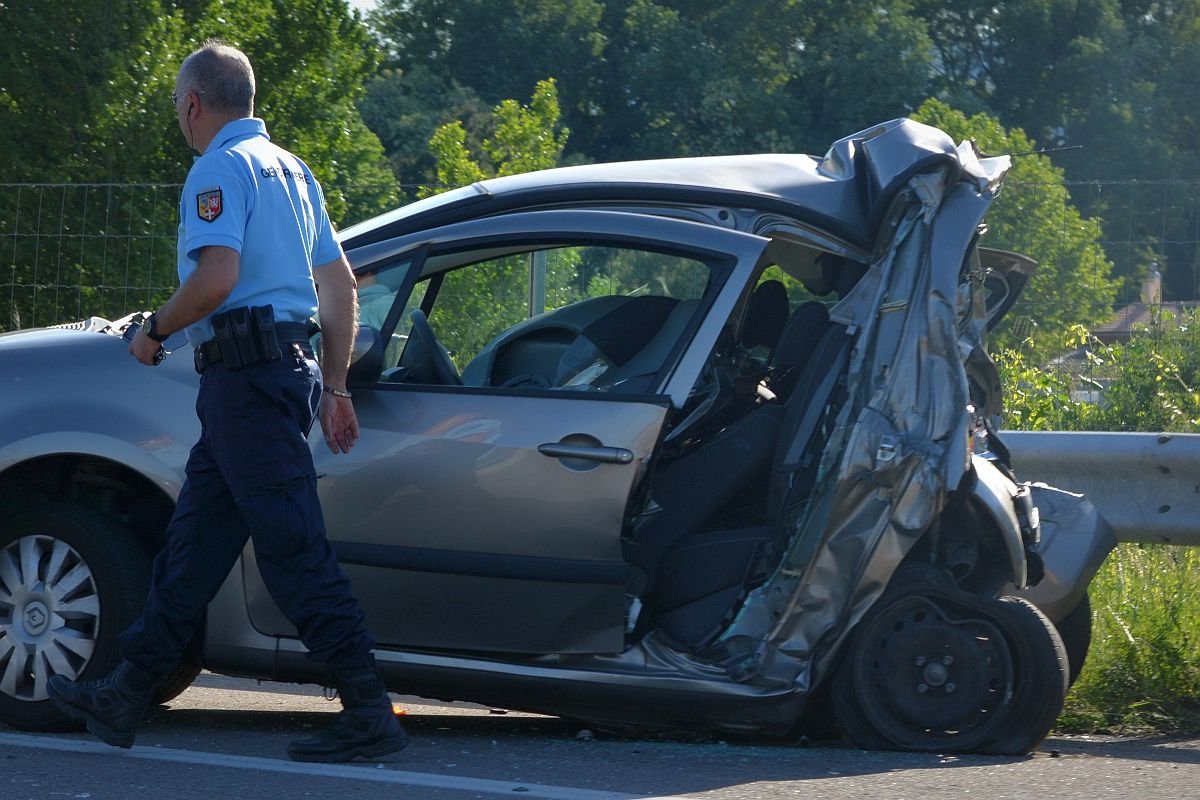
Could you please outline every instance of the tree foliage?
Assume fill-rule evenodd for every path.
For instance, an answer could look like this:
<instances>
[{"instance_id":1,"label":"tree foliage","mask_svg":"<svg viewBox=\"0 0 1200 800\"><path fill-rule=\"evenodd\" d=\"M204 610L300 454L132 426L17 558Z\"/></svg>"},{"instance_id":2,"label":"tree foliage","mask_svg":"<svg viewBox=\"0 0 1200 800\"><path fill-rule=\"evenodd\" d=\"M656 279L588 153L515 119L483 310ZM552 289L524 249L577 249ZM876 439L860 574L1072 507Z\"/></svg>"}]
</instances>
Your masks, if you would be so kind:
<instances>
[{"instance_id":1,"label":"tree foliage","mask_svg":"<svg viewBox=\"0 0 1200 800\"><path fill-rule=\"evenodd\" d=\"M173 74L162 64L182 40L182 16L166 12L159 0L115 0L109 3L69 2L45 3L34 0L6 0L0 4L0 22L5 32L5 46L0 49L0 148L4 155L6 181L83 182L91 180L160 180L164 150L182 160L182 143L167 149L158 129L166 130L173 119L167 98L173 86ZM149 162L143 175L125 172L128 163L140 159Z\"/></svg>"},{"instance_id":2,"label":"tree foliage","mask_svg":"<svg viewBox=\"0 0 1200 800\"><path fill-rule=\"evenodd\" d=\"M1200 65L1200 2L1189 0L1158 2L1121 2L1117 0L965 0L951 4L930 0L916 0L915 11L929 24L938 55L936 89L938 96L967 111L987 110L1008 126L1022 128L1040 145L1080 147L1055 157L1072 181L1148 181L1195 177L1200 166L1195 130L1198 91L1194 77ZM1200 195L1181 190L1164 202L1162 212L1151 218L1143 212L1148 196L1134 186L1128 191L1093 192L1081 182L1075 199L1084 215L1102 218L1132 240L1164 240L1157 253L1132 252L1118 262L1124 300L1136 299L1140 282L1155 260L1163 273L1166 299L1192 299L1200 287L1195 248L1177 244L1194 239Z\"/></svg>"},{"instance_id":3,"label":"tree foliage","mask_svg":"<svg viewBox=\"0 0 1200 800\"><path fill-rule=\"evenodd\" d=\"M404 187L430 183L435 173L436 158L429 146L432 132L448 122L458 121L464 129L464 138L470 137L470 148L481 148L482 133L491 119L491 110L473 90L446 79L428 67L418 66L407 70L385 68L368 80L364 96L359 103L363 119L384 145L393 172Z\"/></svg>"},{"instance_id":4,"label":"tree foliage","mask_svg":"<svg viewBox=\"0 0 1200 800\"><path fill-rule=\"evenodd\" d=\"M379 140L366 127L355 105L367 77L377 71L378 57L366 28L349 13L345 0L113 0L109 2L6 0L0 4L0 22L6 29L6 45L0 53L0 147L4 153L6 182L181 182L193 156L179 134L169 97L180 61L208 37L219 37L244 50L252 60L258 82L257 111L266 121L274 139L304 157L329 191L331 212L337 220L364 218L395 204L398 195ZM351 200L336 187L352 184L364 188Z\"/></svg>"},{"instance_id":5,"label":"tree foliage","mask_svg":"<svg viewBox=\"0 0 1200 800\"><path fill-rule=\"evenodd\" d=\"M515 0L502 4L481 0L382 0L371 20L392 65L411 75L420 66L439 76L446 87L468 87L489 104L527 95L537 80L555 76L561 92L564 123L573 131L572 144L582 158L601 161L674 155L822 149L836 136L912 110L927 86L931 48L919 21L910 15L905 0L880 0L869 5L835 3L824 0L742 0L738 3L671 0Z\"/></svg>"},{"instance_id":6,"label":"tree foliage","mask_svg":"<svg viewBox=\"0 0 1200 800\"><path fill-rule=\"evenodd\" d=\"M1071 201L1063 182L1062 170L1053 166L1047 157L1039 155L1017 155L1008 176L1000 198L987 217L988 232L982 244L1032 255L1039 263L1030 283L991 339L999 346L1012 345L1022 337L1032 336L1041 355L1048 355L1048 350L1061 344L1060 336L1074 326L1107 317L1116 289L1110 277L1111 265L1102 249L1100 225L1094 220L1084 220ZM969 117L942 102L934 100L924 103L913 117L947 132L956 141L972 139L983 153L1029 153L1034 145L1021 130L1005 130L995 118L982 113ZM1020 333L1014 334L1014 322Z\"/></svg>"},{"instance_id":7,"label":"tree foliage","mask_svg":"<svg viewBox=\"0 0 1200 800\"><path fill-rule=\"evenodd\" d=\"M1005 400L1005 427L1029 430L1083 430L1200 432L1200 318L1194 309L1178 315L1159 308L1149 324L1134 332L1127 341L1104 344L1079 325L1072 330L1074 351L1051 366L1041 366L1026 349L1002 349L995 355L1008 391Z\"/></svg>"},{"instance_id":8,"label":"tree foliage","mask_svg":"<svg viewBox=\"0 0 1200 800\"><path fill-rule=\"evenodd\" d=\"M507 98L494 108L486 125L487 135L473 155L464 126L457 120L441 125L430 138L429 149L434 157L437 186L421 189L422 196L434 194L442 188L466 185L486 178L550 168L558 165L570 133L559 125L561 113L554 79L538 81L528 106ZM442 290L432 322L443 341L451 344L454 356L464 361L477 353L493 335L524 318L528 309L528 257L524 255L505 256L451 275ZM579 253L575 248L560 248L552 252L553 268L548 270L547 285L579 283ZM513 286L523 289L514 294Z\"/></svg>"},{"instance_id":9,"label":"tree foliage","mask_svg":"<svg viewBox=\"0 0 1200 800\"><path fill-rule=\"evenodd\" d=\"M18 187L0 194L0 240L12 243L5 277L13 311L0 327L55 323L93 314L114 317L158 303L175 283L174 244L177 196L160 185L182 183L194 155L185 144L169 99L180 62L207 38L217 36L247 51L258 78L257 109L275 140L304 157L325 187L332 217L339 223L363 219L395 205L399 195L381 143L364 123L355 105L367 77L377 70L378 58L369 33L339 0L59 0L1 0L0 15L7 42L0 50L0 182L57 184L38 188Z\"/></svg>"},{"instance_id":10,"label":"tree foliage","mask_svg":"<svg viewBox=\"0 0 1200 800\"><path fill-rule=\"evenodd\" d=\"M537 82L529 105L523 105L511 98L503 101L494 109L488 124L489 134L483 139L478 156L471 154L464 125L456 120L440 126L429 141L429 148L436 161L435 178L440 187L462 186L489 177L509 175L554 167L560 162L569 134L558 122L561 116L555 80L549 79ZM437 187L424 190L423 195L436 193Z\"/></svg>"},{"instance_id":11,"label":"tree foliage","mask_svg":"<svg viewBox=\"0 0 1200 800\"><path fill-rule=\"evenodd\" d=\"M1016 187L1052 179L1069 186L1076 209L1058 220L1067 242L1027 233L1002 236L1044 263L1022 316L1063 332L1074 318L1097 323L1106 301L1136 299L1138 284L1152 266L1163 272L1166 299L1191 299L1200 288L1195 231L1200 228L1200 189L1143 182L1195 176L1200 169L1200 144L1194 134L1200 102L1200 0L1129 2L1122 0L876 0L854 4L817 0L381 0L366 29L341 0L62 0L1 0L7 46L0 51L0 140L9 181L179 181L190 160L166 101L179 60L205 36L217 34L246 49L260 74L260 108L276 140L304 155L327 187L366 186L355 199L330 191L333 213L342 221L358 220L399 201L395 177L407 184L429 183L439 166L428 144L439 127L458 120L463 148L486 174L494 167L485 140L499 147L493 109L508 99L530 97L539 81L555 78L563 128L572 132L558 163L760 151L823 152L831 140L889 118L911 114L930 96L972 119L983 113L1004 131L1025 131L1020 140L998 136L995 153L1011 146L1074 146L1029 179L1017 169L1004 202L1037 220L1052 215L1059 198ZM1077 240L1157 243L1113 247L1099 260ZM1127 189L1097 191L1096 180L1129 180ZM518 155L498 156L518 170Z\"/></svg>"},{"instance_id":12,"label":"tree foliage","mask_svg":"<svg viewBox=\"0 0 1200 800\"><path fill-rule=\"evenodd\" d=\"M1200 88L1194 77L1200 65L1200 0L1125 3L1120 0L881 0L852 4L813 0L513 0L501 4L475 0L383 0L372 20L396 77L423 112L411 111L407 119L424 127L424 135L406 137L408 152L388 151L395 162L429 164L420 146L439 124L460 118L473 148L484 136L465 96L489 105L527 95L536 79L557 77L565 123L572 131L569 162L759 151L823 152L832 140L886 119L910 114L930 96L972 117L983 112L1007 130L1024 130L1029 149L1081 146L1052 155L1082 220L1110 233L1099 238L1158 245L1110 247L1106 256L1119 300L1136 300L1141 281L1152 267L1163 272L1166 299L1192 299L1200 289L1195 233L1200 219L1200 192L1195 187L1143 188L1137 181L1189 178L1200 172L1200 144L1194 135ZM460 108L440 117L438 92L421 90L435 85ZM1127 189L1097 191L1091 181L1131 181ZM1109 298L1110 286L1096 284L1096 299ZM373 93L364 100L364 110L378 103ZM1155 214L1144 213L1147 200L1155 202ZM1078 308L1078 297L1063 300Z\"/></svg>"}]
</instances>

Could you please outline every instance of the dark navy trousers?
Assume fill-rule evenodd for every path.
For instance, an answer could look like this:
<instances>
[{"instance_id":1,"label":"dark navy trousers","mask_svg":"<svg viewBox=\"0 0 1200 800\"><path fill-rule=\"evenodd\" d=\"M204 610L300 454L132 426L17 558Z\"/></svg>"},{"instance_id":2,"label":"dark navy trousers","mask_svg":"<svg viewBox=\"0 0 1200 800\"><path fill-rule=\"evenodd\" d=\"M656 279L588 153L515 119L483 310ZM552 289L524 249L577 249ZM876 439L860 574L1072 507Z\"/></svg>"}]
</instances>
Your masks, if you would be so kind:
<instances>
[{"instance_id":1,"label":"dark navy trousers","mask_svg":"<svg viewBox=\"0 0 1200 800\"><path fill-rule=\"evenodd\" d=\"M335 669L368 666L374 642L363 621L362 611L327 539L317 492L314 466L306 437L314 422L321 395L321 373L306 345L285 344L282 359L238 370L212 364L203 372L196 408L203 432L189 455L184 485L166 535L166 545L154 561L151 588L141 617L120 635L121 656L141 669L158 675L177 666L205 611L250 539L264 583L287 618L295 625L312 658Z\"/></svg>"}]
</instances>

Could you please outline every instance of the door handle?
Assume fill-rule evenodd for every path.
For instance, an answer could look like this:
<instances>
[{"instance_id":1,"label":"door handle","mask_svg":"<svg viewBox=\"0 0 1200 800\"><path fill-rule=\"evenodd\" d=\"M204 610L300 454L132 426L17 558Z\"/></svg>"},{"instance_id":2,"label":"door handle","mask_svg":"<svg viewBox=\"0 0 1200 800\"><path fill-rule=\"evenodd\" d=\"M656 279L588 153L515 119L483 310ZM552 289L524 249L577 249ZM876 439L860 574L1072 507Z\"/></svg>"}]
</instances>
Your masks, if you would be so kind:
<instances>
[{"instance_id":1,"label":"door handle","mask_svg":"<svg viewBox=\"0 0 1200 800\"><path fill-rule=\"evenodd\" d=\"M588 446L564 444L555 442L538 445L538 452L549 457L569 459L578 459L617 464L628 464L633 462L634 458L633 452L624 448L600 446Z\"/></svg>"}]
</instances>

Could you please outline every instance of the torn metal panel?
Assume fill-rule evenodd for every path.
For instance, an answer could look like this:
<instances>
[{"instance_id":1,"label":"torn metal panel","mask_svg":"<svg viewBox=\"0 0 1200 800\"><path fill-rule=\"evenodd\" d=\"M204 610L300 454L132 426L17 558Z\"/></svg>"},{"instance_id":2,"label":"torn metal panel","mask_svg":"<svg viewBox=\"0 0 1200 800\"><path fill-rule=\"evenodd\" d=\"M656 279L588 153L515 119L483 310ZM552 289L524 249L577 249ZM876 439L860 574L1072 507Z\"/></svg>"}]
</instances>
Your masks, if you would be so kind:
<instances>
[{"instance_id":1,"label":"torn metal panel","mask_svg":"<svg viewBox=\"0 0 1200 800\"><path fill-rule=\"evenodd\" d=\"M992 198L999 174L946 186L944 180L959 173L940 169L911 178L910 206L889 248L856 289L830 316L859 329L847 384L848 400L838 429L827 445L826 458L838 453L837 470L819 483L796 525L796 534L779 570L748 602L727 635L760 638L756 680L769 684L792 680L800 686L811 686L814 655L829 654L882 591L895 568L932 522L970 466L969 432L972 424L962 350L977 348L978 328L959 328L959 275L977 225ZM959 330L975 341L960 342Z\"/></svg>"}]
</instances>

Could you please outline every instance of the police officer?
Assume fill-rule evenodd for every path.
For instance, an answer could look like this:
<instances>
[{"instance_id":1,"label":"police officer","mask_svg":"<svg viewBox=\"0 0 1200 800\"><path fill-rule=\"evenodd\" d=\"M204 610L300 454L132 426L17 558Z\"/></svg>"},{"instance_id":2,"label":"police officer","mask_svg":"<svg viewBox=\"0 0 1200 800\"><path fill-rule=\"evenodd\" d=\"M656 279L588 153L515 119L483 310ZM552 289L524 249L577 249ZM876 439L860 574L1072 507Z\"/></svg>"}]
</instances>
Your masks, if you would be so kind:
<instances>
[{"instance_id":1,"label":"police officer","mask_svg":"<svg viewBox=\"0 0 1200 800\"><path fill-rule=\"evenodd\" d=\"M374 644L356 600L326 538L307 435L316 416L332 453L348 453L358 438L358 421L345 383L356 320L355 279L331 227L320 188L303 161L271 142L262 120L253 117L254 73L245 54L218 41L209 41L182 62L172 98L187 145L201 153L187 176L181 198L178 249L179 290L149 318L130 343L129 352L146 366L160 361L160 343L171 333L186 328L201 376L196 409L203 430L187 462L186 477L161 553L155 558L152 583L141 617L119 637L122 661L106 678L84 684L52 677L48 693L65 712L81 720L105 743L127 748L161 678L177 666L208 605L250 538L264 582L316 661L326 663L344 706L331 728L314 737L290 743L289 756L301 761L344 761L393 753L408 744L371 655ZM306 323L319 307L323 330L321 367L313 358Z\"/></svg>"}]
</instances>

